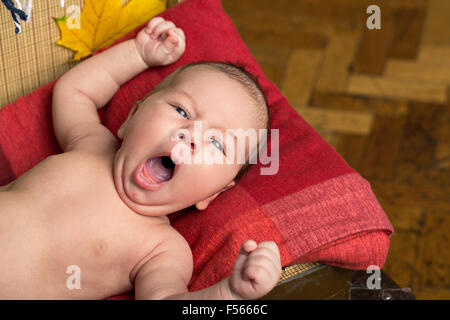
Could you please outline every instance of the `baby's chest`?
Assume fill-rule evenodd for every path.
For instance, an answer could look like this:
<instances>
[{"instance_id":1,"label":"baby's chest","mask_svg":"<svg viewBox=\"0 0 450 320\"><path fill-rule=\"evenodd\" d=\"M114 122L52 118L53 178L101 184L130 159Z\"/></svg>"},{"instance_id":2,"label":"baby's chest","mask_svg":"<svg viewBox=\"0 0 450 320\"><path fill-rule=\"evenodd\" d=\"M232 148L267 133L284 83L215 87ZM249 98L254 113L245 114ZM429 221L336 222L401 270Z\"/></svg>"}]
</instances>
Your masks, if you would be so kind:
<instances>
[{"instance_id":1,"label":"baby's chest","mask_svg":"<svg viewBox=\"0 0 450 320\"><path fill-rule=\"evenodd\" d=\"M27 199L27 208L23 208L27 213L27 220L34 221L45 229L47 234L58 241L50 244L60 256L66 253L101 261L114 260L117 254L124 254L133 244L133 239L139 238L139 233L144 233L144 230L136 230L135 214L121 201L115 189L112 174L112 159L104 159L69 152L47 158L18 179L14 185L14 191L20 198Z\"/></svg>"},{"instance_id":2,"label":"baby's chest","mask_svg":"<svg viewBox=\"0 0 450 320\"><path fill-rule=\"evenodd\" d=\"M86 287L94 287L106 277L111 285L127 289L130 284L129 277L131 270L161 242L166 229L171 227L160 219L145 217L134 212L122 202L115 189L112 176L112 166L63 154L46 160L16 180L13 187L15 200L9 202L14 212L22 212L9 217L16 222L7 225L21 225L21 235L33 236L33 241L25 241L24 237L8 237L9 242L14 241L16 250L39 253L34 259L42 272L54 274L57 279L64 279L68 276L66 272L74 266L80 270ZM32 243L35 248L42 248L38 250L28 250ZM29 265L31 261L23 261L23 264ZM12 231L13 236L20 233Z\"/></svg>"},{"instance_id":3,"label":"baby's chest","mask_svg":"<svg viewBox=\"0 0 450 320\"><path fill-rule=\"evenodd\" d=\"M50 233L57 241L50 243L53 255L51 260L60 271L65 270L72 265L79 267L82 274L84 286L95 288L100 284L110 286L111 292L119 287L126 291L131 289L130 274L134 267L156 247L162 240L163 229L160 224L143 219L135 213L121 209L114 205L114 200L104 201L101 196L93 197L86 195L83 201L78 202L75 198L70 200L74 205L62 202L55 204L55 211L47 211Z\"/></svg>"}]
</instances>

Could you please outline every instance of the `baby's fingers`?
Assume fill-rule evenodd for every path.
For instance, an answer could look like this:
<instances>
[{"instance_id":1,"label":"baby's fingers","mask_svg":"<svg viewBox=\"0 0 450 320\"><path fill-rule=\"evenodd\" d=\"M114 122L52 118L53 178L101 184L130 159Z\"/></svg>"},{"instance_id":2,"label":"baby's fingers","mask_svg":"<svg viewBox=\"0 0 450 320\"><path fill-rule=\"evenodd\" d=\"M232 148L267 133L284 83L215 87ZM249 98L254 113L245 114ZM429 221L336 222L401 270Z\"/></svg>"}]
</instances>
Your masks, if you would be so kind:
<instances>
[{"instance_id":1,"label":"baby's fingers","mask_svg":"<svg viewBox=\"0 0 450 320\"><path fill-rule=\"evenodd\" d=\"M185 40L185 35L182 29L180 28L174 28L174 29L170 29L171 31L173 30L174 33L182 39Z\"/></svg>"},{"instance_id":2,"label":"baby's fingers","mask_svg":"<svg viewBox=\"0 0 450 320\"><path fill-rule=\"evenodd\" d=\"M281 261L279 251L277 245L273 242L261 242L258 246L258 248L251 253L247 262L248 265L257 265L265 267L270 269L274 276L281 276Z\"/></svg>"},{"instance_id":3,"label":"baby's fingers","mask_svg":"<svg viewBox=\"0 0 450 320\"><path fill-rule=\"evenodd\" d=\"M271 266L264 262L254 263L254 261L248 263L245 268L243 274L243 279L247 279L252 281L254 286L262 284L273 278L273 271L271 270Z\"/></svg>"},{"instance_id":4,"label":"baby's fingers","mask_svg":"<svg viewBox=\"0 0 450 320\"><path fill-rule=\"evenodd\" d=\"M159 39L157 38L162 37L162 39L165 39L167 35L167 32L169 29L176 28L175 24L173 22L169 21L164 21L155 26L155 27L150 34L150 38L155 39Z\"/></svg>"},{"instance_id":5,"label":"baby's fingers","mask_svg":"<svg viewBox=\"0 0 450 320\"><path fill-rule=\"evenodd\" d=\"M259 243L257 248L251 254L251 256L265 256L269 259L272 260L275 265L279 265L281 264L279 251L278 248L274 242L263 242Z\"/></svg>"},{"instance_id":6,"label":"baby's fingers","mask_svg":"<svg viewBox=\"0 0 450 320\"><path fill-rule=\"evenodd\" d=\"M145 28L145 31L149 34L151 34L156 26L161 23L165 21L164 18L160 17L155 17L151 19Z\"/></svg>"},{"instance_id":7,"label":"baby's fingers","mask_svg":"<svg viewBox=\"0 0 450 320\"><path fill-rule=\"evenodd\" d=\"M233 271L236 271L241 272L247 259L251 251L255 249L257 245L255 241L253 240L247 240L242 244L241 249L235 261L234 268L233 266Z\"/></svg>"},{"instance_id":8,"label":"baby's fingers","mask_svg":"<svg viewBox=\"0 0 450 320\"><path fill-rule=\"evenodd\" d=\"M169 30L169 33L166 39L163 41L162 46L163 49L165 54L169 54L172 53L179 43L179 41L178 37L174 36L175 35L170 34L171 30Z\"/></svg>"},{"instance_id":9,"label":"baby's fingers","mask_svg":"<svg viewBox=\"0 0 450 320\"><path fill-rule=\"evenodd\" d=\"M259 243L257 251L265 252L266 253L272 257L277 263L281 264L281 261L279 249L277 245L274 241L266 241Z\"/></svg>"},{"instance_id":10,"label":"baby's fingers","mask_svg":"<svg viewBox=\"0 0 450 320\"><path fill-rule=\"evenodd\" d=\"M281 273L281 267L279 263L269 254L260 254L262 253L257 254L256 249L249 257L246 263L246 268L255 267L262 268L268 270L275 277L279 276Z\"/></svg>"}]
</instances>

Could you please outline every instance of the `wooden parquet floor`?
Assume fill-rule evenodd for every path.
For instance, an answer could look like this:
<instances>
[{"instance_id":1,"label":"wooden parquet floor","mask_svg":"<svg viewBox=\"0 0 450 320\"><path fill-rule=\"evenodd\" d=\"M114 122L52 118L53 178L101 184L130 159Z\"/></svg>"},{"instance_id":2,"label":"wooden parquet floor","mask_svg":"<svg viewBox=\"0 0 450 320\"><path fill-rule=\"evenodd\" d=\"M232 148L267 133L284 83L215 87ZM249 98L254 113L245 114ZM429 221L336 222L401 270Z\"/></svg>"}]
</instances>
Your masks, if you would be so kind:
<instances>
[{"instance_id":1,"label":"wooden parquet floor","mask_svg":"<svg viewBox=\"0 0 450 320\"><path fill-rule=\"evenodd\" d=\"M370 182L377 197L396 229L396 233L391 239L391 247L384 269L400 286L412 288L418 299L450 299L450 168L450 0L444 0L247 0L243 1L223 0L223 6L268 77L278 86L294 108L357 170ZM381 9L381 30L367 30L366 25L366 7L376 3Z\"/></svg>"}]
</instances>

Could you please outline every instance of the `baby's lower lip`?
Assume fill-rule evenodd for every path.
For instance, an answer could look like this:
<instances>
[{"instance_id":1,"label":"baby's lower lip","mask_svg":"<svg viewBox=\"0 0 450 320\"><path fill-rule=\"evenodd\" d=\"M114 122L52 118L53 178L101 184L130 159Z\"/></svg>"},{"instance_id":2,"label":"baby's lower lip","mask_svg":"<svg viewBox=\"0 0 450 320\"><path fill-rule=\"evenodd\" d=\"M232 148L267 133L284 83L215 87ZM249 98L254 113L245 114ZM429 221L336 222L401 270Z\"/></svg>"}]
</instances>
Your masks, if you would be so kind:
<instances>
[{"instance_id":1,"label":"baby's lower lip","mask_svg":"<svg viewBox=\"0 0 450 320\"><path fill-rule=\"evenodd\" d=\"M158 180L156 177L152 176L151 171L147 170L148 171L144 172L144 168L146 164L144 161L143 163L138 166L133 175L134 180L141 188L154 191L160 188L164 182L158 182Z\"/></svg>"}]
</instances>

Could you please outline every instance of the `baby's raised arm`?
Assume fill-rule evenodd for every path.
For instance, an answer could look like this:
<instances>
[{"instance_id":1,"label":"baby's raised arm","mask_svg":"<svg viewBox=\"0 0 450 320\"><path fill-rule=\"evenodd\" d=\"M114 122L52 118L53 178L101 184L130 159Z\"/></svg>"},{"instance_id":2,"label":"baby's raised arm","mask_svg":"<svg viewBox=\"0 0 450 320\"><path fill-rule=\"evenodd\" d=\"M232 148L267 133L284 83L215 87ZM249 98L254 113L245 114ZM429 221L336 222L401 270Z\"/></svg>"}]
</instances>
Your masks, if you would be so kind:
<instances>
[{"instance_id":1,"label":"baby's raised arm","mask_svg":"<svg viewBox=\"0 0 450 320\"><path fill-rule=\"evenodd\" d=\"M65 152L73 146L73 141L78 140L85 135L106 133L106 128L101 125L96 111L105 105L112 97L121 85L149 67L165 65L175 62L183 53L185 49L185 39L183 31L175 26L172 22L166 21L159 16L149 21L148 25L139 32L137 37L114 46L97 55L90 57L70 70L59 79L54 86L52 111L54 130L61 147Z\"/></svg>"}]
</instances>

